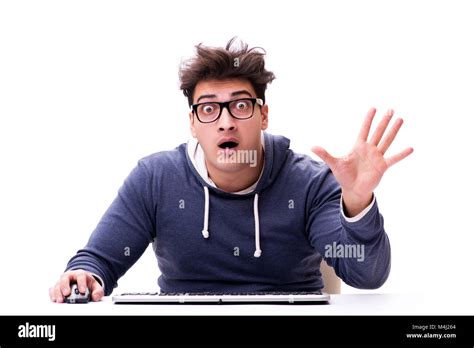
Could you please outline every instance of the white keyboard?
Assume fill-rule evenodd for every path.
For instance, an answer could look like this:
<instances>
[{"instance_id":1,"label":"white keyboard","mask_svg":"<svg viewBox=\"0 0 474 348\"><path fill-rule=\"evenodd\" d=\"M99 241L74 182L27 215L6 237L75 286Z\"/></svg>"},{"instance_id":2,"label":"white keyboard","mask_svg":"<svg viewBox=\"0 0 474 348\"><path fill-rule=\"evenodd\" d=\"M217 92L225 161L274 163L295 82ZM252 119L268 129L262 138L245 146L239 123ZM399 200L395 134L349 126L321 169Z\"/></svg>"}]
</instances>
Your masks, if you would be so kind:
<instances>
[{"instance_id":1,"label":"white keyboard","mask_svg":"<svg viewBox=\"0 0 474 348\"><path fill-rule=\"evenodd\" d=\"M203 303L267 303L294 304L292 303L303 304L328 303L331 298L328 294L316 291L310 292L239 292L219 293L211 292L189 293L172 293L154 292L132 293L124 293L112 296L112 301L117 304L160 304L173 303L180 304Z\"/></svg>"}]
</instances>

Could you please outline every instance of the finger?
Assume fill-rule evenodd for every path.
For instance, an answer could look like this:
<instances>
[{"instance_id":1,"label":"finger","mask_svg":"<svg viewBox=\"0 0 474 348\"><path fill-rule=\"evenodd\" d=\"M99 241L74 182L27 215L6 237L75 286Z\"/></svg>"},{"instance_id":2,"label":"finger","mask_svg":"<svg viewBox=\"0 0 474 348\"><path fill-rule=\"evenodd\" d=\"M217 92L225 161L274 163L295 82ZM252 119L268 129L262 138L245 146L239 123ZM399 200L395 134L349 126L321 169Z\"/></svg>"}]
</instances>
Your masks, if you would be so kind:
<instances>
[{"instance_id":1,"label":"finger","mask_svg":"<svg viewBox=\"0 0 474 348\"><path fill-rule=\"evenodd\" d=\"M413 153L414 149L410 147L395 155L390 157L385 160L388 167L389 167L402 160L412 153Z\"/></svg>"},{"instance_id":2,"label":"finger","mask_svg":"<svg viewBox=\"0 0 474 348\"><path fill-rule=\"evenodd\" d=\"M52 302L56 302L56 299L54 287L50 287L49 289L49 293L50 299Z\"/></svg>"},{"instance_id":3,"label":"finger","mask_svg":"<svg viewBox=\"0 0 474 348\"><path fill-rule=\"evenodd\" d=\"M91 290L91 296L92 300L96 302L101 300L104 295L104 291L103 288L97 280L92 276L90 276L89 281L90 282L89 287Z\"/></svg>"},{"instance_id":4,"label":"finger","mask_svg":"<svg viewBox=\"0 0 474 348\"><path fill-rule=\"evenodd\" d=\"M83 294L85 293L88 286L87 281L87 276L86 272L82 271L80 271L76 273L76 280L78 288L80 293Z\"/></svg>"},{"instance_id":5,"label":"finger","mask_svg":"<svg viewBox=\"0 0 474 348\"><path fill-rule=\"evenodd\" d=\"M394 113L393 109L389 109L385 114L384 116L378 125L376 129L371 138L370 142L374 145L378 145Z\"/></svg>"},{"instance_id":6,"label":"finger","mask_svg":"<svg viewBox=\"0 0 474 348\"><path fill-rule=\"evenodd\" d=\"M60 289L63 296L68 296L70 293L70 285L71 279L74 279L73 273L66 272L60 277L59 284Z\"/></svg>"},{"instance_id":7,"label":"finger","mask_svg":"<svg viewBox=\"0 0 474 348\"><path fill-rule=\"evenodd\" d=\"M337 159L331 155L324 149L322 147L316 146L312 148L312 152L316 154L318 156L331 168L334 166L335 166Z\"/></svg>"},{"instance_id":8,"label":"finger","mask_svg":"<svg viewBox=\"0 0 474 348\"><path fill-rule=\"evenodd\" d=\"M391 128L388 133L382 140L381 144L379 145L379 149L383 155L386 152L392 143L403 123L403 119L400 118L395 121L395 123Z\"/></svg>"},{"instance_id":9,"label":"finger","mask_svg":"<svg viewBox=\"0 0 474 348\"><path fill-rule=\"evenodd\" d=\"M365 142L366 142L369 134L373 119L376 113L376 109L375 108L371 108L368 112L361 127L359 134L359 139Z\"/></svg>"},{"instance_id":10,"label":"finger","mask_svg":"<svg viewBox=\"0 0 474 348\"><path fill-rule=\"evenodd\" d=\"M63 301L63 296L60 285L58 284L54 287L53 292L54 296L57 303L62 303Z\"/></svg>"}]
</instances>

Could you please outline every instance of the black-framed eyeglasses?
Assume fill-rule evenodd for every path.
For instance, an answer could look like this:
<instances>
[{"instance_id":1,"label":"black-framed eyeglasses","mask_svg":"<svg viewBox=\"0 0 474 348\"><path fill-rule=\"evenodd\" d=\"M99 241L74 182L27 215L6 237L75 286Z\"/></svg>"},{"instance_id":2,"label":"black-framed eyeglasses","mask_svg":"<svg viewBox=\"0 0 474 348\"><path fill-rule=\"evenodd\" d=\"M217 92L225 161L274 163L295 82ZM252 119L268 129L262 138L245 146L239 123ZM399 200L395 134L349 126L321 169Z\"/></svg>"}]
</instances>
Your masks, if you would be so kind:
<instances>
[{"instance_id":1,"label":"black-framed eyeglasses","mask_svg":"<svg viewBox=\"0 0 474 348\"><path fill-rule=\"evenodd\" d=\"M248 119L253 116L255 104L262 106L263 104L263 100L259 98L243 98L224 102L205 102L191 105L191 109L201 123L211 123L216 121L221 115L224 108L227 108L231 116L239 120Z\"/></svg>"}]
</instances>

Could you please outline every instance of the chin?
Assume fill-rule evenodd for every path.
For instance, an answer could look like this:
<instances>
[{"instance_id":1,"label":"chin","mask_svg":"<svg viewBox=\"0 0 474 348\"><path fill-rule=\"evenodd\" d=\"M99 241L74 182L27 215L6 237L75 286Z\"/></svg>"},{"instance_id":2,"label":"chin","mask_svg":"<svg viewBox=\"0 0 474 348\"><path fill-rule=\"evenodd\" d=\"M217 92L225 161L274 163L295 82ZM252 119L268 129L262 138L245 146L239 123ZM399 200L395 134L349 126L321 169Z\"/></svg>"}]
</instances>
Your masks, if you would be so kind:
<instances>
[{"instance_id":1,"label":"chin","mask_svg":"<svg viewBox=\"0 0 474 348\"><path fill-rule=\"evenodd\" d=\"M239 172L249 166L247 165L249 164L233 163L218 163L216 160L214 163L215 168L219 170L220 171L227 173L235 173Z\"/></svg>"}]
</instances>

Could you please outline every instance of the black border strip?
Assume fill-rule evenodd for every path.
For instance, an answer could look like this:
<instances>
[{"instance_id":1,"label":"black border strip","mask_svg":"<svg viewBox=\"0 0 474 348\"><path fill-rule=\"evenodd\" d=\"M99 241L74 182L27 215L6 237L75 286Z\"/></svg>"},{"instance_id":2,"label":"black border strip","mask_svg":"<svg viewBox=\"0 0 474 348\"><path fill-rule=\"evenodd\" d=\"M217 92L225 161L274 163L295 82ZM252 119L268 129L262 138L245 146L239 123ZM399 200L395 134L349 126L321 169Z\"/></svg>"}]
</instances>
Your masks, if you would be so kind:
<instances>
[{"instance_id":1,"label":"black border strip","mask_svg":"<svg viewBox=\"0 0 474 348\"><path fill-rule=\"evenodd\" d=\"M142 346L146 344L173 345L181 344L190 345L240 345L244 344L267 345L281 344L290 346L313 345L344 345L348 346L374 344L438 346L443 345L473 348L474 344L474 316L0 316L0 348L41 344L41 346L110 345ZM55 341L50 341L46 338L19 337L19 327L26 324L33 325L55 325ZM435 334L455 334L455 338L434 338ZM409 338L407 334L431 335L431 337Z\"/></svg>"}]
</instances>

